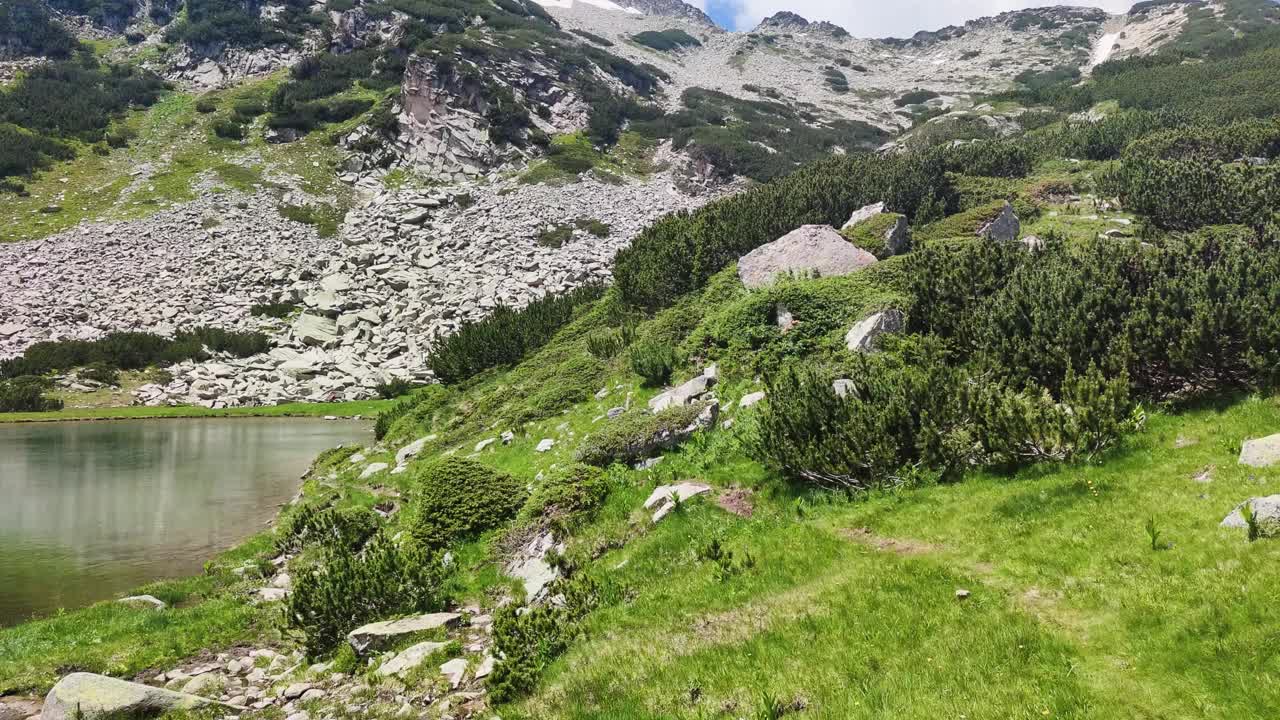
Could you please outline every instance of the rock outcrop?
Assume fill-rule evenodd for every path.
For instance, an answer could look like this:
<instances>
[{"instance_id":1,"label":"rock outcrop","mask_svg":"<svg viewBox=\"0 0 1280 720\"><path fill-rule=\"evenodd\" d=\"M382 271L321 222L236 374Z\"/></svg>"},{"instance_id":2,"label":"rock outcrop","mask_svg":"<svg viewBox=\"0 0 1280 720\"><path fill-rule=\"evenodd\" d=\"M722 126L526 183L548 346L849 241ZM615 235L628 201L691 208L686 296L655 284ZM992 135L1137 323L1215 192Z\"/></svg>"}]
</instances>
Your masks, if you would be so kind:
<instances>
[{"instance_id":1,"label":"rock outcrop","mask_svg":"<svg viewBox=\"0 0 1280 720\"><path fill-rule=\"evenodd\" d=\"M789 274L820 277L848 275L877 262L874 255L853 245L830 226L806 225L775 241L759 247L741 258L738 265L738 275L747 288L756 289L767 286L780 276Z\"/></svg>"},{"instance_id":2,"label":"rock outcrop","mask_svg":"<svg viewBox=\"0 0 1280 720\"><path fill-rule=\"evenodd\" d=\"M350 632L347 636L348 642L359 655L378 648L397 639L418 633L456 626L462 618L458 613L430 613L395 620L370 623Z\"/></svg>"},{"instance_id":3,"label":"rock outcrop","mask_svg":"<svg viewBox=\"0 0 1280 720\"><path fill-rule=\"evenodd\" d=\"M124 717L148 717L175 710L189 710L211 703L207 699L194 695L172 691L94 674L77 672L64 677L48 692L41 714L41 720L94 720Z\"/></svg>"},{"instance_id":4,"label":"rock outcrop","mask_svg":"<svg viewBox=\"0 0 1280 720\"><path fill-rule=\"evenodd\" d=\"M1247 529L1248 524L1244 517L1243 508L1247 505L1252 509L1253 515L1261 537L1275 537L1280 536L1280 494L1271 496L1252 498L1239 505L1222 521L1221 528Z\"/></svg>"},{"instance_id":5,"label":"rock outcrop","mask_svg":"<svg viewBox=\"0 0 1280 720\"><path fill-rule=\"evenodd\" d=\"M995 218L984 225L976 234L980 237L991 241L1004 243L1018 240L1021 232L1021 224L1011 204L1006 202L1000 212Z\"/></svg>"},{"instance_id":6,"label":"rock outcrop","mask_svg":"<svg viewBox=\"0 0 1280 720\"><path fill-rule=\"evenodd\" d=\"M1270 467L1280 462L1280 433L1263 438L1247 440L1242 445L1239 463L1250 467L1261 468Z\"/></svg>"},{"instance_id":7,"label":"rock outcrop","mask_svg":"<svg viewBox=\"0 0 1280 720\"><path fill-rule=\"evenodd\" d=\"M901 311L894 309L876 313L855 324L846 335L845 339L847 350L854 352L868 352L874 349L880 338L885 335L899 332L903 329L905 322L905 316Z\"/></svg>"}]
</instances>

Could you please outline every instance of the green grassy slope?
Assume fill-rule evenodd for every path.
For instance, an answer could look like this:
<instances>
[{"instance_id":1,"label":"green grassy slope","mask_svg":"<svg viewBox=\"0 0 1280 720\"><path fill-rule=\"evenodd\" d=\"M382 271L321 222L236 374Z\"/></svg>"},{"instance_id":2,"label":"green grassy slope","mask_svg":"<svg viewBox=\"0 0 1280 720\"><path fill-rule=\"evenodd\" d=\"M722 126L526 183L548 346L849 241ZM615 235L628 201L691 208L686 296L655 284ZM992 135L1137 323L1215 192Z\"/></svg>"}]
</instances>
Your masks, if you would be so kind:
<instances>
[{"instance_id":1,"label":"green grassy slope","mask_svg":"<svg viewBox=\"0 0 1280 720\"><path fill-rule=\"evenodd\" d=\"M1280 709L1273 591L1280 545L1246 543L1241 533L1216 527L1240 498L1275 490L1280 474L1236 467L1234 442L1280 425L1280 404L1255 398L1218 409L1155 417L1145 435L1099 467L1050 469L1013 476L973 476L961 484L845 501L796 500L745 473L721 472L718 463L693 475L723 488L740 482L757 490L751 519L738 518L703 500L655 528L591 564L591 572L626 588L627 601L592 616L580 643L550 671L540 692L502 717L756 717L764 697L807 707L804 717L999 718L1266 717ZM602 514L607 518L575 541L589 547L602 534L624 531L654 480L636 472ZM713 539L756 560L754 568L723 580L696 553ZM1154 517L1167 548L1153 551L1143 525ZM702 460L692 451L675 461L694 473ZM1212 483L1193 479L1210 466ZM959 588L973 593L958 601Z\"/></svg>"}]
</instances>

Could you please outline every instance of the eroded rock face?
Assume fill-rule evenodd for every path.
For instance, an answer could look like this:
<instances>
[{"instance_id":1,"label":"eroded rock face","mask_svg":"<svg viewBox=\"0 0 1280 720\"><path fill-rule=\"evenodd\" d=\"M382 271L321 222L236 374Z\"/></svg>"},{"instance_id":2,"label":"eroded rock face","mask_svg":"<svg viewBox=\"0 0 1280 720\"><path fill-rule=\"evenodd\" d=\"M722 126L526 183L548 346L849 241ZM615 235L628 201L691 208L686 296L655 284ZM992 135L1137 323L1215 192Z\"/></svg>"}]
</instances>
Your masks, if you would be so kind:
<instances>
[{"instance_id":1,"label":"eroded rock face","mask_svg":"<svg viewBox=\"0 0 1280 720\"><path fill-rule=\"evenodd\" d=\"M401 117L402 136L406 145L404 157L415 166L428 168L435 176L462 178L478 176L497 161L499 152L488 136L488 123L484 117L485 106L479 81L464 80L451 70L443 72L432 59L414 57L406 67L401 99L403 110Z\"/></svg>"},{"instance_id":2,"label":"eroded rock face","mask_svg":"<svg viewBox=\"0 0 1280 720\"><path fill-rule=\"evenodd\" d=\"M101 718L154 716L168 711L194 708L210 704L206 699L193 695L166 690L90 673L73 673L61 679L50 691L45 701L40 720L97 720Z\"/></svg>"},{"instance_id":3,"label":"eroded rock face","mask_svg":"<svg viewBox=\"0 0 1280 720\"><path fill-rule=\"evenodd\" d=\"M560 575L558 570L546 562L545 558L553 550L562 553L566 545L557 542L552 531L542 531L526 542L507 564L505 570L507 574L522 581L526 592L526 598L529 603L535 603L543 600L547 589Z\"/></svg>"},{"instance_id":4,"label":"eroded rock face","mask_svg":"<svg viewBox=\"0 0 1280 720\"><path fill-rule=\"evenodd\" d=\"M760 247L740 259L738 267L739 277L748 288L757 289L769 285L780 276L790 273L809 276L824 277L847 275L876 263L875 256L854 246L830 226L806 225L773 242Z\"/></svg>"}]
</instances>

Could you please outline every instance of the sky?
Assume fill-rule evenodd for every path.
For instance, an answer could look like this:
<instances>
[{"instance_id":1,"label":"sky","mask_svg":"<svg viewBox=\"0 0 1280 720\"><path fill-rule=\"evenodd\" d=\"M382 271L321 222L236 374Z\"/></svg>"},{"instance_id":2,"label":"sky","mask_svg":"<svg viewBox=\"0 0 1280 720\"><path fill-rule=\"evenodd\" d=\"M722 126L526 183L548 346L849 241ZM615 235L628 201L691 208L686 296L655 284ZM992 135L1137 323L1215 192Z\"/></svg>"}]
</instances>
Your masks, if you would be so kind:
<instances>
[{"instance_id":1,"label":"sky","mask_svg":"<svg viewBox=\"0 0 1280 720\"><path fill-rule=\"evenodd\" d=\"M1061 4L1093 5L1114 13L1124 12L1137 0L813 0L685 0L704 10L723 27L734 30L750 30L766 17L782 10L790 10L811 21L826 20L838 24L855 36L865 38L908 37L921 30L934 30L949 25L960 25L968 20L1022 8Z\"/></svg>"}]
</instances>

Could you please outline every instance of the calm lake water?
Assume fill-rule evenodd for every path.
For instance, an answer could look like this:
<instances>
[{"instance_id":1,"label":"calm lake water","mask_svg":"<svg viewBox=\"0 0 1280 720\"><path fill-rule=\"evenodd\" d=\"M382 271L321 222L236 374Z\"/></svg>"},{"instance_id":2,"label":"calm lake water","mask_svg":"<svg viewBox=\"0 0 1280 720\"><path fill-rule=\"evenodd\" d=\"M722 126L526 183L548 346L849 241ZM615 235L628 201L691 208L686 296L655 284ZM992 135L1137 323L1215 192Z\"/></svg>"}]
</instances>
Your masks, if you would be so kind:
<instances>
[{"instance_id":1,"label":"calm lake water","mask_svg":"<svg viewBox=\"0 0 1280 720\"><path fill-rule=\"evenodd\" d=\"M108 598L153 580L198 574L206 560L259 531L295 493L302 475L319 452L344 443L371 441L371 427L366 423L285 418L274 419L237 418L233 419L180 419L0 425L0 627Z\"/></svg>"}]
</instances>

